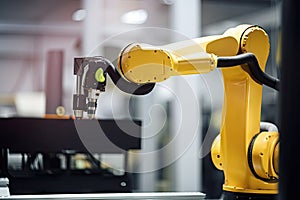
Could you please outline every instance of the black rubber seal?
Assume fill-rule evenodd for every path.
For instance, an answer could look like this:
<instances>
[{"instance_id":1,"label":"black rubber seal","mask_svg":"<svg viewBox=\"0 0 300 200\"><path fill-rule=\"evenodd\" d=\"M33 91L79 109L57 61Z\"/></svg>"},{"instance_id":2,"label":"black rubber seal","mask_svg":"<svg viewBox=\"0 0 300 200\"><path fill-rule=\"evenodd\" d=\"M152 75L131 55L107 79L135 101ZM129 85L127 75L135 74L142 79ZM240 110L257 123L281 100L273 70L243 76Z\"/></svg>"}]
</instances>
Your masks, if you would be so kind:
<instances>
[{"instance_id":1,"label":"black rubber seal","mask_svg":"<svg viewBox=\"0 0 300 200\"><path fill-rule=\"evenodd\" d=\"M272 183L277 183L278 181L278 179L269 179L260 177L256 172L253 165L252 155L254 144L257 138L257 136L260 134L256 134L252 139L248 148L248 156L247 154L248 164L250 169L252 173L256 178L265 182Z\"/></svg>"}]
</instances>

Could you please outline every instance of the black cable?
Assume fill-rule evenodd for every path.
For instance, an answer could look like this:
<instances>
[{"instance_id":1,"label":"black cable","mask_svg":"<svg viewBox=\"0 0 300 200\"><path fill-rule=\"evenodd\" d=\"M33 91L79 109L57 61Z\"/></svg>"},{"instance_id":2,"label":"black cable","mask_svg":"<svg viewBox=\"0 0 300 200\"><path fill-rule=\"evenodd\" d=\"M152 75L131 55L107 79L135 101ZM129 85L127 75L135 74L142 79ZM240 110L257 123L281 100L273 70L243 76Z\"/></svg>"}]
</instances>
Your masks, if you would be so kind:
<instances>
[{"instance_id":1,"label":"black cable","mask_svg":"<svg viewBox=\"0 0 300 200\"><path fill-rule=\"evenodd\" d=\"M279 91L280 87L280 80L274 77L273 77L266 73L262 71L257 60L255 55L252 53L246 53L234 56L218 57L218 62L217 67L231 67L239 65L248 64L242 67L252 78L255 81L260 84L263 84L276 90Z\"/></svg>"},{"instance_id":2,"label":"black cable","mask_svg":"<svg viewBox=\"0 0 300 200\"><path fill-rule=\"evenodd\" d=\"M153 89L155 85L155 83L138 84L125 80L113 66L109 65L108 67L107 65L106 71L109 75L111 78L114 84L121 90L129 94L140 95L144 95L150 93Z\"/></svg>"},{"instance_id":3,"label":"black cable","mask_svg":"<svg viewBox=\"0 0 300 200\"><path fill-rule=\"evenodd\" d=\"M153 89L155 85L155 83L151 83L139 84L127 81L127 80L122 77L114 65L107 59L102 56L97 56L93 57L85 57L82 62L87 62L88 64L93 63L95 63L95 65L100 67L103 68L104 72L108 74L115 85L122 91L129 94L140 95L144 95L150 93ZM81 66L86 66L83 64L78 64Z\"/></svg>"}]
</instances>

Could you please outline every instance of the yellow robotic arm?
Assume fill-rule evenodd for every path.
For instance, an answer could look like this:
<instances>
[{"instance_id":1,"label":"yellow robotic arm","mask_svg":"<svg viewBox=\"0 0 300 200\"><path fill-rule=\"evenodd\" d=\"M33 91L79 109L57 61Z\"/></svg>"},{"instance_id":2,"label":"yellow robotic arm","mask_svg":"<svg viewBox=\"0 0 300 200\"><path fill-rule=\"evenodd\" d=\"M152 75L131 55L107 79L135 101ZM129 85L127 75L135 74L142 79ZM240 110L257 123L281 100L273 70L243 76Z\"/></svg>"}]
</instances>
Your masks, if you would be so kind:
<instances>
[{"instance_id":1,"label":"yellow robotic arm","mask_svg":"<svg viewBox=\"0 0 300 200\"><path fill-rule=\"evenodd\" d=\"M124 48L121 52L119 58L118 70L124 78L130 82L138 83L153 83L165 80L171 76L207 73L213 70L217 67L221 67L224 83L225 94L222 115L222 125L220 134L213 143L211 156L215 166L219 169L224 171L225 178L223 186L224 191L233 198L245 196L249 197L260 195L272 198L277 194L278 180L278 152L279 148L278 133L274 130L261 132L260 121L262 94L262 83L279 90L279 81L269 76L263 72L269 55L269 41L268 36L264 30L258 26L240 25L227 31L222 35L204 37L157 47L144 44L132 44Z\"/></svg>"},{"instance_id":2,"label":"yellow robotic arm","mask_svg":"<svg viewBox=\"0 0 300 200\"><path fill-rule=\"evenodd\" d=\"M106 74L110 76L115 85L125 92L137 95L143 95L151 92L156 83L163 81L172 76L207 73L217 68L222 70L224 85L224 100L222 112L222 121L219 135L212 144L211 154L214 165L219 169L223 170L225 178L223 188L226 199L244 199L255 198L272 199L276 197L279 177L278 170L279 137L277 130L266 127L262 128L260 120L262 97L262 84L278 90L280 81L264 73L270 49L268 36L264 30L258 26L249 25L245 24L229 29L221 35L203 37L161 46L153 46L146 44L130 44L120 52L117 69L106 59L102 57L93 57L75 58L74 74L78 77L76 91L73 97L73 108L76 119L81 119L85 110L90 118L94 117L96 102L100 92L105 90Z\"/></svg>"}]
</instances>

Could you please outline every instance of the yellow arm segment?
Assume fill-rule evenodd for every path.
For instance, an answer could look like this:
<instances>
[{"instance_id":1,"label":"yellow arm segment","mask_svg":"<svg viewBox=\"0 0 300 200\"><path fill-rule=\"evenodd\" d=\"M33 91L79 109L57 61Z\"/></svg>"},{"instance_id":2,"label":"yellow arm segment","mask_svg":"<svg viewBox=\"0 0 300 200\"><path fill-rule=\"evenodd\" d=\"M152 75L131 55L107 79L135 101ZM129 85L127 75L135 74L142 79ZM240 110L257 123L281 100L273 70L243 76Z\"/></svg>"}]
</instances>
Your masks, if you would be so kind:
<instances>
[{"instance_id":1,"label":"yellow arm segment","mask_svg":"<svg viewBox=\"0 0 300 200\"><path fill-rule=\"evenodd\" d=\"M249 52L255 55L262 71L264 72L269 53L269 40L267 35L264 30L257 26L245 25L241 25L234 28L229 29L222 35L204 37L157 47L144 44L133 44L123 49L120 55L118 69L124 78L131 82L139 83L158 82L165 80L171 76L193 74L207 73L217 68L217 56L234 56L240 54ZM276 194L278 185L276 181L266 181L270 175L258 166L254 166L260 176L266 176L261 179L254 175L249 166L248 155L249 147L255 135L260 133L260 120L262 96L262 85L255 82L247 72L240 66L234 66L229 68L221 68L224 82L224 99L220 137L217 138L212 147L212 159L217 168L224 171L225 178L223 186L223 190L233 192L268 194ZM278 159L278 145L272 143L267 145L275 149L271 160ZM252 162L268 164L264 159L262 162L254 156ZM277 168L277 163L271 164ZM254 145L254 150L258 149Z\"/></svg>"},{"instance_id":2,"label":"yellow arm segment","mask_svg":"<svg viewBox=\"0 0 300 200\"><path fill-rule=\"evenodd\" d=\"M223 190L235 192L254 193L277 194L277 183L266 182L254 176L249 167L248 162L248 149L253 137L260 132L260 121L262 94L262 85L258 84L240 67L222 68L224 83L224 103L222 121L220 143L220 154L223 166L222 166L225 176L225 182L223 186ZM251 27L246 25L242 25L223 33L233 35L239 43L239 53L243 53L250 52L255 54L261 68L264 72L269 52L269 42L267 34L260 27ZM214 49L205 49L209 52L214 52Z\"/></svg>"},{"instance_id":3,"label":"yellow arm segment","mask_svg":"<svg viewBox=\"0 0 300 200\"><path fill-rule=\"evenodd\" d=\"M118 69L125 79L131 82L140 83L152 83L164 81L171 76L193 74L207 73L215 69L217 64L215 55L204 52L197 42L197 40L189 40L187 41L179 42L159 47L146 44L132 44L123 49L119 57L119 62Z\"/></svg>"}]
</instances>

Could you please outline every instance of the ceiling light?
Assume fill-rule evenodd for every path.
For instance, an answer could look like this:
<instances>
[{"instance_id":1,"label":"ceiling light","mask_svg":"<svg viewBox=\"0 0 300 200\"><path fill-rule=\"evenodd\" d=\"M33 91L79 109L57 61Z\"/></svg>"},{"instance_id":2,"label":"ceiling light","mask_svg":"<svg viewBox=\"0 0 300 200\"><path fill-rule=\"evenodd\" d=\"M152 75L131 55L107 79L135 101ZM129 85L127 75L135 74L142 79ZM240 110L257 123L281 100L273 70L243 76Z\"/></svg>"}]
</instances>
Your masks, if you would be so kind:
<instances>
[{"instance_id":1,"label":"ceiling light","mask_svg":"<svg viewBox=\"0 0 300 200\"><path fill-rule=\"evenodd\" d=\"M161 3L167 5L173 5L174 4L174 0L161 0Z\"/></svg>"},{"instance_id":2,"label":"ceiling light","mask_svg":"<svg viewBox=\"0 0 300 200\"><path fill-rule=\"evenodd\" d=\"M126 13L121 16L121 20L123 23L130 24L141 24L145 23L148 17L148 14L146 10L142 9L137 9L139 10L133 10Z\"/></svg>"},{"instance_id":3,"label":"ceiling light","mask_svg":"<svg viewBox=\"0 0 300 200\"><path fill-rule=\"evenodd\" d=\"M87 11L84 9L81 9L74 11L72 15L72 19L75 21L83 21L85 18L87 14Z\"/></svg>"}]
</instances>

